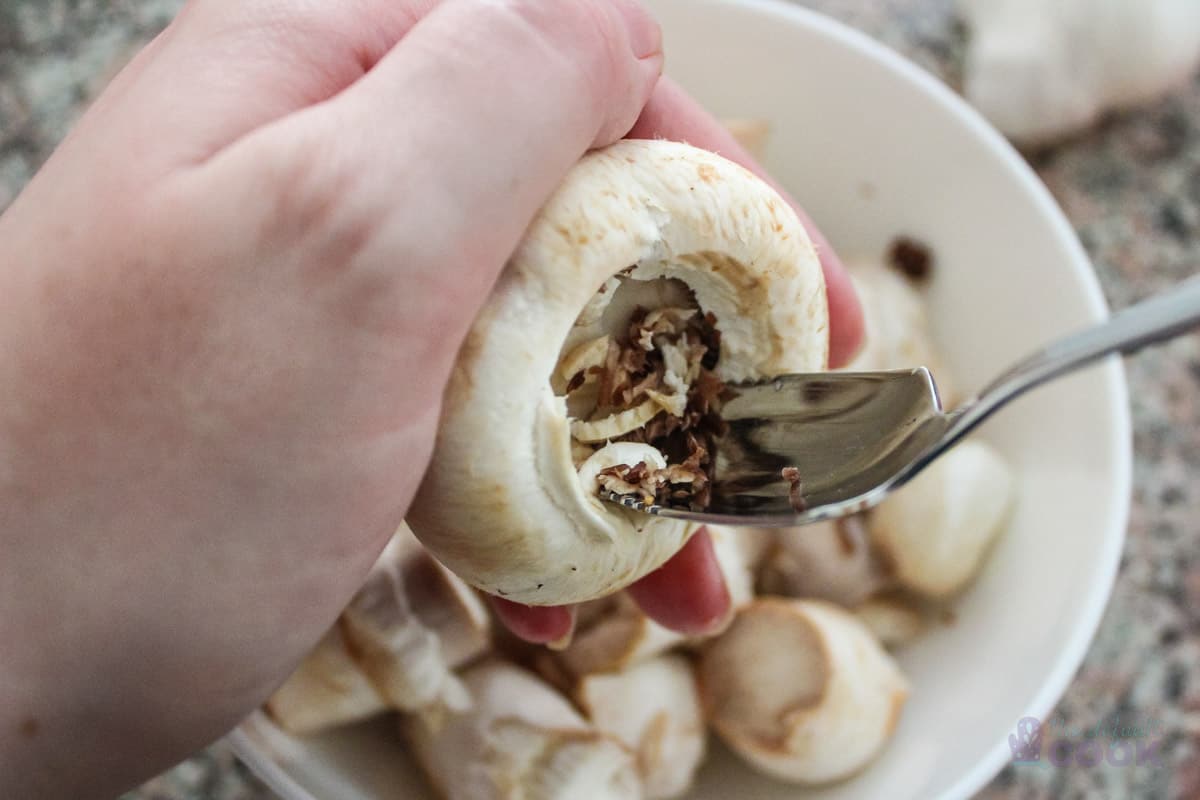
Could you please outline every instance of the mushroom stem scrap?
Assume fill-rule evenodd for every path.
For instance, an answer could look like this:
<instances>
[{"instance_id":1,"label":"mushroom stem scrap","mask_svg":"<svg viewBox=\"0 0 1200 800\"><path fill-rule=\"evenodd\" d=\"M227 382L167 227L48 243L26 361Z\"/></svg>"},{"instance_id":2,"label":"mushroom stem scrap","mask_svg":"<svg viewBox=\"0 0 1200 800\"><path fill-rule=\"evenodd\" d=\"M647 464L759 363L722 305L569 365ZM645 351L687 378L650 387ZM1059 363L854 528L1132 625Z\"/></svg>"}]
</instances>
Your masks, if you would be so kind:
<instances>
[{"instance_id":1,"label":"mushroom stem scrap","mask_svg":"<svg viewBox=\"0 0 1200 800\"><path fill-rule=\"evenodd\" d=\"M560 694L532 674L502 661L487 661L467 669L461 677L473 701L469 711L450 714L436 724L417 716L402 720L402 732L428 778L446 800L512 800L519 797L540 800L639 800L643 795L633 756L615 739L594 729Z\"/></svg>"},{"instance_id":2,"label":"mushroom stem scrap","mask_svg":"<svg viewBox=\"0 0 1200 800\"><path fill-rule=\"evenodd\" d=\"M405 526L401 528L373 567L366 582L318 647L267 703L267 709L281 725L295 733L310 733L392 710L437 713L443 709L463 709L470 701L452 670L483 654L489 647L489 622L485 606L473 591L426 553Z\"/></svg>"}]
</instances>

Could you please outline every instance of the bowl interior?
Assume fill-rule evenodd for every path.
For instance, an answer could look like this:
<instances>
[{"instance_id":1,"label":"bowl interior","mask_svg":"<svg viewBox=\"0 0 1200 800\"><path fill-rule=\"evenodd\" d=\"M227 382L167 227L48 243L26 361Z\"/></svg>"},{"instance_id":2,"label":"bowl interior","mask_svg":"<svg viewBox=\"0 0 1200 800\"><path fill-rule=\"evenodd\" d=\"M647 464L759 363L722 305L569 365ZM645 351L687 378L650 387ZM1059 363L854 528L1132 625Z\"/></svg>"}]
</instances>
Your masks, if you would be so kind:
<instances>
[{"instance_id":1,"label":"bowl interior","mask_svg":"<svg viewBox=\"0 0 1200 800\"><path fill-rule=\"evenodd\" d=\"M1031 172L996 133L938 82L867 38L793 5L767 0L651 0L667 34L668 72L719 115L770 119L773 128L766 162L846 257L876 257L897 233L913 235L931 244L939 264L930 292L936 336L963 388L975 388L1049 338L1104 317L1105 305L1093 273L1067 222ZM709 758L694 796L698 800L873 797L908 798L966 797L984 784L1009 758L1005 739L1023 715L1044 716L1065 688L1084 654L1109 594L1124 535L1129 491L1129 424L1122 369L1115 362L1069 379L1019 401L979 432L1015 465L1019 504L982 574L958 603L954 622L937 626L899 656L915 688L893 741L878 761L852 780L819 791L801 790L761 778L721 751ZM258 714L233 736L235 746L287 800L423 798L429 794L382 722L307 741L291 740Z\"/></svg>"}]
</instances>

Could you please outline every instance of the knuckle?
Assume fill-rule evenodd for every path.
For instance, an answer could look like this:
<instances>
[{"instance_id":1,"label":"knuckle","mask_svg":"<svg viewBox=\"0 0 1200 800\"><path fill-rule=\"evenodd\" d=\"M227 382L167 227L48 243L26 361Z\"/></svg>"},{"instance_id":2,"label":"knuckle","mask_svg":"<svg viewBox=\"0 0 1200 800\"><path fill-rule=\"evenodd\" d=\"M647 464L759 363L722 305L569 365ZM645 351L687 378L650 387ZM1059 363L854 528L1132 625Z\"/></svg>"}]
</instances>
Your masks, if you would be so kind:
<instances>
[{"instance_id":1,"label":"knuckle","mask_svg":"<svg viewBox=\"0 0 1200 800\"><path fill-rule=\"evenodd\" d=\"M373 206L351 201L359 195L358 185L363 179L363 172L353 160L341 156L327 145L325 137L301 137L264 149L262 165L265 171L265 217L274 229L273 240L296 242L326 252L333 261L348 261L371 239L378 222Z\"/></svg>"},{"instance_id":2,"label":"knuckle","mask_svg":"<svg viewBox=\"0 0 1200 800\"><path fill-rule=\"evenodd\" d=\"M571 74L571 78L586 92L587 99L594 102L604 102L615 86L624 84L633 67L632 54L625 40L626 34L618 14L608 0L507 0L504 4L507 10L529 25L543 44Z\"/></svg>"}]
</instances>

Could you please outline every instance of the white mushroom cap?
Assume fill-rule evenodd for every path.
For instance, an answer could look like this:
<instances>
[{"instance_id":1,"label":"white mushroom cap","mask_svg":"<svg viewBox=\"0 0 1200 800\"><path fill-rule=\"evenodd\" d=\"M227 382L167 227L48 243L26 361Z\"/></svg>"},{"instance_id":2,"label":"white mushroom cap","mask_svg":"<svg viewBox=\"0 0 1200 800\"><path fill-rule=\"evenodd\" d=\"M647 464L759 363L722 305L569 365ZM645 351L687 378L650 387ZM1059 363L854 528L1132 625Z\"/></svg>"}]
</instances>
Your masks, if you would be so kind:
<instances>
[{"instance_id":1,"label":"white mushroom cap","mask_svg":"<svg viewBox=\"0 0 1200 800\"><path fill-rule=\"evenodd\" d=\"M871 543L863 518L851 517L833 521L821 522L797 528L778 530L775 550L764 567L761 582L764 593L804 598L823 599L847 607L854 607L893 584L894 580L885 561Z\"/></svg>"},{"instance_id":2,"label":"white mushroom cap","mask_svg":"<svg viewBox=\"0 0 1200 800\"><path fill-rule=\"evenodd\" d=\"M490 623L486 608L477 594L424 551L405 525L401 527L371 570L367 580L333 628L291 678L273 695L266 707L283 726L296 733L308 733L365 718L393 709L437 713L444 707L465 709L469 697L451 670L483 654L490 646Z\"/></svg>"},{"instance_id":3,"label":"white mushroom cap","mask_svg":"<svg viewBox=\"0 0 1200 800\"><path fill-rule=\"evenodd\" d=\"M467 669L461 676L472 698L471 711L447 715L437 726L417 716L402 721L402 729L421 767L445 800L512 800L516 798L547 800L590 798L597 800L636 800L641 797L641 787L632 755L620 743L590 726L564 697L533 675L513 665L498 661L488 661Z\"/></svg>"},{"instance_id":4,"label":"white mushroom cap","mask_svg":"<svg viewBox=\"0 0 1200 800\"><path fill-rule=\"evenodd\" d=\"M343 612L340 622L349 650L362 671L371 679L392 709L410 711L441 708L462 709L469 703L465 691L454 676L452 656L465 660L480 654L487 646L488 617L481 601L467 586L435 562L404 527L390 542L370 573L366 582ZM419 600L421 610L440 624L440 630L425 625L413 600Z\"/></svg>"},{"instance_id":5,"label":"white mushroom cap","mask_svg":"<svg viewBox=\"0 0 1200 800\"><path fill-rule=\"evenodd\" d=\"M547 605L586 601L619 590L661 565L684 545L695 526L664 518L649 518L601 501L581 484L576 471L565 399L554 392L551 383L562 351L585 306L597 314L596 291L614 275L633 267L626 284L671 279L688 285L701 309L716 316L722 351L714 373L731 382L826 367L828 326L824 281L817 255L796 213L771 187L748 171L716 155L676 142L626 140L587 155L573 170L531 226L468 335L449 382L432 462L408 516L415 532L436 557L471 584L487 592L526 604Z\"/></svg>"},{"instance_id":6,"label":"white mushroom cap","mask_svg":"<svg viewBox=\"0 0 1200 800\"><path fill-rule=\"evenodd\" d=\"M1082 130L1097 121L1106 110L1127 108L1145 102L1184 82L1200 63L1200 3L1191 0L1003 0L960 0L959 4L972 33L965 64L964 88L967 99L1006 134L1023 144L1044 144Z\"/></svg>"},{"instance_id":7,"label":"white mushroom cap","mask_svg":"<svg viewBox=\"0 0 1200 800\"><path fill-rule=\"evenodd\" d=\"M897 271L880 263L868 262L852 262L848 268L863 309L865 338L863 349L845 369L852 371L872 371L928 367L935 378L943 406L949 408L957 404L959 398L957 385L935 346L927 314L925 299L913 284Z\"/></svg>"},{"instance_id":8,"label":"white mushroom cap","mask_svg":"<svg viewBox=\"0 0 1200 800\"><path fill-rule=\"evenodd\" d=\"M911 589L935 597L951 595L964 587L977 571L989 547L1003 526L1013 499L1013 481L1009 467L995 450L982 441L970 440L957 445L875 509L869 517L869 525L874 541L886 554L900 582Z\"/></svg>"},{"instance_id":9,"label":"white mushroom cap","mask_svg":"<svg viewBox=\"0 0 1200 800\"><path fill-rule=\"evenodd\" d=\"M688 791L705 753L706 733L700 701L691 663L684 656L668 655L649 660L620 672L589 675L582 679L576 692L577 701L587 717L600 731L611 734L634 752L647 799L677 797Z\"/></svg>"},{"instance_id":10,"label":"white mushroom cap","mask_svg":"<svg viewBox=\"0 0 1200 800\"><path fill-rule=\"evenodd\" d=\"M701 692L711 724L724 741L751 765L780 780L810 784L838 780L855 773L876 756L891 735L908 692L908 684L894 661L856 618L840 608L820 601L760 598L742 610L731 628L704 650L700 664Z\"/></svg>"}]
</instances>

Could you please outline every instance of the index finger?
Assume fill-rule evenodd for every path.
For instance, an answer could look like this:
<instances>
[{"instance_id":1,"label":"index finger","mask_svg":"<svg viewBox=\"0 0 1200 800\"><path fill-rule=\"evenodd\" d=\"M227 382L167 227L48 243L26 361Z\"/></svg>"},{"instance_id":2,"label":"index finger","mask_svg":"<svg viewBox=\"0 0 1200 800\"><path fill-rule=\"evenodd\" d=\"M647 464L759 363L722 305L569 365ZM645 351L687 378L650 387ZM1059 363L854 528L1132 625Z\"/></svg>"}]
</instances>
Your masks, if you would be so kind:
<instances>
[{"instance_id":1,"label":"index finger","mask_svg":"<svg viewBox=\"0 0 1200 800\"><path fill-rule=\"evenodd\" d=\"M787 193L771 179L754 159L721 124L677 84L664 76L660 81L628 137L645 139L660 138L684 142L719 154L753 171L773 186L796 210L818 251L826 282L830 316L830 367L843 366L851 360L861 346L864 332L862 310L849 277L840 259L809 217Z\"/></svg>"}]
</instances>

